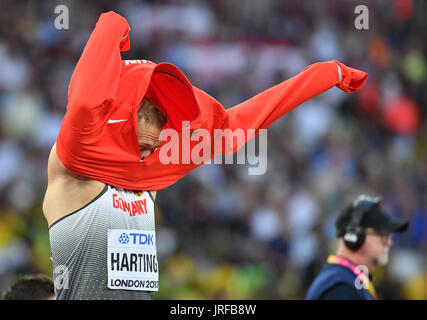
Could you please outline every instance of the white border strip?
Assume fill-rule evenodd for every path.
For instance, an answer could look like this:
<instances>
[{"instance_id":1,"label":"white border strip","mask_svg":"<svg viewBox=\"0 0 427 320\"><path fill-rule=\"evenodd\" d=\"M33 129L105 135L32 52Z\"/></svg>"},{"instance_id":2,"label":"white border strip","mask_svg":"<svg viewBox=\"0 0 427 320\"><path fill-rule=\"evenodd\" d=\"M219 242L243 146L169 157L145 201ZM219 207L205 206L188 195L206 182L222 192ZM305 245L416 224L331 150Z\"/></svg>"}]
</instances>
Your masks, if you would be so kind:
<instances>
[{"instance_id":1,"label":"white border strip","mask_svg":"<svg viewBox=\"0 0 427 320\"><path fill-rule=\"evenodd\" d=\"M340 66L337 64L336 64L338 69L339 77L339 82L343 81L342 80L342 72Z\"/></svg>"}]
</instances>

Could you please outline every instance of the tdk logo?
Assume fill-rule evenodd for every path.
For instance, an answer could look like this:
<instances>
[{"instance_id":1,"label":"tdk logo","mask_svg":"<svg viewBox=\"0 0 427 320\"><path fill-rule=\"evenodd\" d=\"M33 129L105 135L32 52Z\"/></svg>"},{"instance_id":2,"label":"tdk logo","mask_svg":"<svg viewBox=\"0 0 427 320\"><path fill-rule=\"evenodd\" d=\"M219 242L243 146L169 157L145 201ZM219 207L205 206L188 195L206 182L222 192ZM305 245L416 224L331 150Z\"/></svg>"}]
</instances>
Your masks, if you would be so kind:
<instances>
[{"instance_id":1,"label":"tdk logo","mask_svg":"<svg viewBox=\"0 0 427 320\"><path fill-rule=\"evenodd\" d=\"M119 238L119 242L122 244L126 244L129 243L129 237L126 233L122 233Z\"/></svg>"},{"instance_id":2,"label":"tdk logo","mask_svg":"<svg viewBox=\"0 0 427 320\"><path fill-rule=\"evenodd\" d=\"M119 243L123 244L127 244L130 242L131 244L150 245L154 245L154 241L153 239L154 235L150 234L140 233L132 233L126 234L128 233L122 233L119 238Z\"/></svg>"}]
</instances>

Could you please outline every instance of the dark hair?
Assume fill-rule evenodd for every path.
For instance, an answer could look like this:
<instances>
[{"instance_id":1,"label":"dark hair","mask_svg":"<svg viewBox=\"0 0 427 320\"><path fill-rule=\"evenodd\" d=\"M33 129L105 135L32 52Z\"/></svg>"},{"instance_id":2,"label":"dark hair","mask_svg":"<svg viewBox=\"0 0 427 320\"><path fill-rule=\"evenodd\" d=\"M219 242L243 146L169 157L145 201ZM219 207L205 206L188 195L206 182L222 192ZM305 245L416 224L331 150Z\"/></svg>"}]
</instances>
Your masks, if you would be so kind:
<instances>
[{"instance_id":1,"label":"dark hair","mask_svg":"<svg viewBox=\"0 0 427 320\"><path fill-rule=\"evenodd\" d=\"M44 275L41 274L37 275L28 275L18 278L8 291L3 295L3 300L44 300L54 296L54 286L52 280L48 277Z\"/></svg>"},{"instance_id":2,"label":"dark hair","mask_svg":"<svg viewBox=\"0 0 427 320\"><path fill-rule=\"evenodd\" d=\"M137 113L139 121L141 119L142 119L148 123L153 124L162 128L166 124L167 120L167 117L157 105L151 100L145 97L144 97L139 108Z\"/></svg>"}]
</instances>

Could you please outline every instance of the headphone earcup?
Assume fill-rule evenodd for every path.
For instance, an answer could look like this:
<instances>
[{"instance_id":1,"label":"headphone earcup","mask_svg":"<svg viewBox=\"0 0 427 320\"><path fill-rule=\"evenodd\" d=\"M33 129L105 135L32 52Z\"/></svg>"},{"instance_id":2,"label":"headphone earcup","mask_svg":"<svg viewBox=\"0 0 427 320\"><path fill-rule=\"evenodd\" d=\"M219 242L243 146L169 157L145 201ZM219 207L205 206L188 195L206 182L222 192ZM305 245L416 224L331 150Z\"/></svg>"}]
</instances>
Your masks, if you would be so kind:
<instances>
[{"instance_id":1,"label":"headphone earcup","mask_svg":"<svg viewBox=\"0 0 427 320\"><path fill-rule=\"evenodd\" d=\"M355 251L361 248L362 247L365 240L366 234L365 229L358 226L353 228L349 228L344 236L344 242L347 247L352 250Z\"/></svg>"}]
</instances>

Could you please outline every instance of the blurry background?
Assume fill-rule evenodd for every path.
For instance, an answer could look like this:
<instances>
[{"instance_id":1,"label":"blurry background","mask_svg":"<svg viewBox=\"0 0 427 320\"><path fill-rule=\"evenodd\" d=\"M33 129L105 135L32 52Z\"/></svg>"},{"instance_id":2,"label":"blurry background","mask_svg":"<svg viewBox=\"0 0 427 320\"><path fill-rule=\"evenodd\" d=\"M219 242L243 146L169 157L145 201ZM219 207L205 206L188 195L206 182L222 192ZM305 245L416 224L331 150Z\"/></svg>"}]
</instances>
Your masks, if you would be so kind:
<instances>
[{"instance_id":1,"label":"blurry background","mask_svg":"<svg viewBox=\"0 0 427 320\"><path fill-rule=\"evenodd\" d=\"M367 82L360 92L348 95L335 88L298 107L268 129L268 168L265 175L249 176L245 165L204 165L174 185L158 193L156 218L160 267L160 288L156 299L303 299L310 282L335 246L334 219L342 208L361 192L383 196L383 205L393 216L410 219L410 227L406 234L395 236L389 265L374 272L374 281L381 298L427 299L427 76L427 2L422 0L347 1L341 0L314 1L255 0L73 1L58 0L30 1L0 0L0 291L6 290L18 275L42 272L52 277L48 229L42 213L42 203L47 181L47 158L58 132L67 102L67 88L73 69L101 12L113 10L126 17L131 27L131 51L123 54L124 59L146 59L158 62L169 61L181 68L193 84L211 94L226 107L230 107L298 73L311 63L335 59L369 73ZM56 30L54 8L61 3L69 8L69 30ZM365 3L369 9L369 30L356 30L354 8Z\"/></svg>"}]
</instances>

